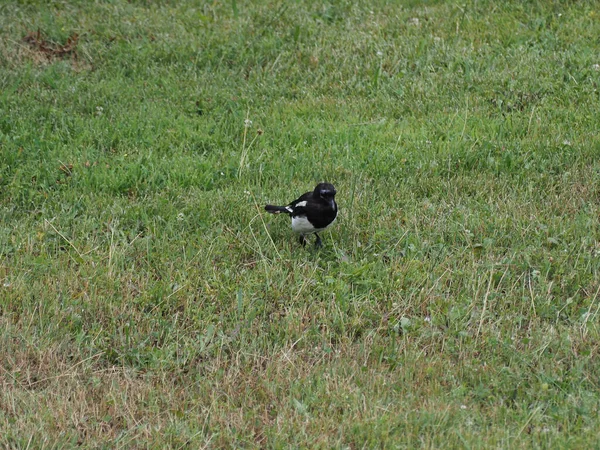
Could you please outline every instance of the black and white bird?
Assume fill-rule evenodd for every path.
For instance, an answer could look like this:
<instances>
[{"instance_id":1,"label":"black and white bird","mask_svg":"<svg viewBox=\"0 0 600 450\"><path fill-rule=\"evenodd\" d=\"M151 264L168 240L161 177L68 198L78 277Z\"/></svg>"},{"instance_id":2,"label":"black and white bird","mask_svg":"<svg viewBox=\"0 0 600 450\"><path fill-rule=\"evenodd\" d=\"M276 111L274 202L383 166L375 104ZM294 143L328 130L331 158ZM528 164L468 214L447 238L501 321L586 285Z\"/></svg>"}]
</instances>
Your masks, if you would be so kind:
<instances>
[{"instance_id":1,"label":"black and white bird","mask_svg":"<svg viewBox=\"0 0 600 450\"><path fill-rule=\"evenodd\" d=\"M337 217L338 209L335 199L336 191L333 185L329 183L319 183L312 192L308 192L302 195L297 199L285 206L266 205L265 210L272 214L276 214L285 213L291 215L291 226L293 231L300 235L300 243L304 246L306 243L306 236L314 233L316 237L315 246L321 247L322 243L318 233L331 225Z\"/></svg>"}]
</instances>

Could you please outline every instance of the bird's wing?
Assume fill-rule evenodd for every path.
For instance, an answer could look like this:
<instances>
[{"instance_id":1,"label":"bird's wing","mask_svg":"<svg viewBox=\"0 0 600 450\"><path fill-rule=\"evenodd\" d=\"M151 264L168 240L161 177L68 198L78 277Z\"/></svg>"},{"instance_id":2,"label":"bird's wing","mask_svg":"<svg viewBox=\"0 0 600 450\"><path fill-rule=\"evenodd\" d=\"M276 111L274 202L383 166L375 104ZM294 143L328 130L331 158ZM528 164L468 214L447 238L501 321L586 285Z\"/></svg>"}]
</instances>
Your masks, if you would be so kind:
<instances>
[{"instance_id":1,"label":"bird's wing","mask_svg":"<svg viewBox=\"0 0 600 450\"><path fill-rule=\"evenodd\" d=\"M297 199L291 202L288 206L292 208L294 215L302 215L306 214L305 209L307 203L312 201L312 192L307 192L301 196Z\"/></svg>"}]
</instances>

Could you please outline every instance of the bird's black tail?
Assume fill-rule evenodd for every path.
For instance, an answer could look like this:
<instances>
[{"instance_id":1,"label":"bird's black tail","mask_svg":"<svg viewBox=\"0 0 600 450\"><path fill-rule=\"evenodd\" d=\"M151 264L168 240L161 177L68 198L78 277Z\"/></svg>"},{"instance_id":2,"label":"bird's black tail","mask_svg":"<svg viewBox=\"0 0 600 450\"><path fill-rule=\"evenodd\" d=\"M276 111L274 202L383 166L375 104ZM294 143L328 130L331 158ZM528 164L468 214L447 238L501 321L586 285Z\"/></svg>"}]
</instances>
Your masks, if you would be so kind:
<instances>
[{"instance_id":1,"label":"bird's black tail","mask_svg":"<svg viewBox=\"0 0 600 450\"><path fill-rule=\"evenodd\" d=\"M280 206L270 205L266 205L265 208L266 211L272 214L288 213L289 215L290 211L286 207Z\"/></svg>"}]
</instances>

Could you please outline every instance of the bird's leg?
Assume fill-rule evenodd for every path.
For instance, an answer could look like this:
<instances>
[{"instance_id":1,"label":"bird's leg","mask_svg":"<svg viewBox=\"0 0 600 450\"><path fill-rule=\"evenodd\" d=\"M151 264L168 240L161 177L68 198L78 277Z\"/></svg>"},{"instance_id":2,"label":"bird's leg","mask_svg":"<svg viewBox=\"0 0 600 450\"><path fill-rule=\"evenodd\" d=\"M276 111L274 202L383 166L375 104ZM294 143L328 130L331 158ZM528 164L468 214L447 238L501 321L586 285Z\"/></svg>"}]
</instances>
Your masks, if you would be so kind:
<instances>
[{"instance_id":1,"label":"bird's leg","mask_svg":"<svg viewBox=\"0 0 600 450\"><path fill-rule=\"evenodd\" d=\"M299 241L302 246L304 247L306 244L306 239L304 235L300 235L299 237Z\"/></svg>"},{"instance_id":2,"label":"bird's leg","mask_svg":"<svg viewBox=\"0 0 600 450\"><path fill-rule=\"evenodd\" d=\"M317 233L315 233L316 238L315 243L315 247L317 248L321 248L323 244L322 243L321 239Z\"/></svg>"}]
</instances>

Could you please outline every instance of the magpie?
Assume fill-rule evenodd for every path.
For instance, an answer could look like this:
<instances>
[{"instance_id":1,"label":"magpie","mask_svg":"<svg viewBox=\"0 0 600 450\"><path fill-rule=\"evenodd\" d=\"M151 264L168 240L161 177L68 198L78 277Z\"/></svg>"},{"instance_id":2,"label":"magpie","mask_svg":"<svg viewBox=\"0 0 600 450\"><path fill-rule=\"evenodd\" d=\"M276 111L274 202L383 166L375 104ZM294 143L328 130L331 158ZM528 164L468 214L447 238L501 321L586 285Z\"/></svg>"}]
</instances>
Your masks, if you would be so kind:
<instances>
[{"instance_id":1,"label":"magpie","mask_svg":"<svg viewBox=\"0 0 600 450\"><path fill-rule=\"evenodd\" d=\"M329 183L319 183L312 192L305 193L295 200L285 206L266 205L265 210L272 214L276 214L285 213L291 215L291 226L293 231L299 235L299 241L304 247L306 244L306 235L314 233L316 237L315 246L321 247L322 243L318 233L331 225L337 217L338 209L335 199L336 191L333 185Z\"/></svg>"}]
</instances>

